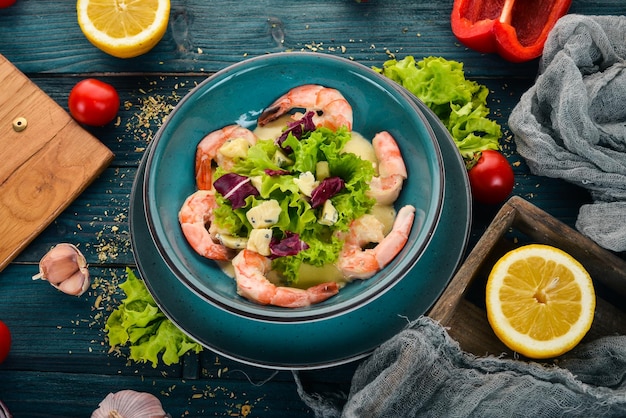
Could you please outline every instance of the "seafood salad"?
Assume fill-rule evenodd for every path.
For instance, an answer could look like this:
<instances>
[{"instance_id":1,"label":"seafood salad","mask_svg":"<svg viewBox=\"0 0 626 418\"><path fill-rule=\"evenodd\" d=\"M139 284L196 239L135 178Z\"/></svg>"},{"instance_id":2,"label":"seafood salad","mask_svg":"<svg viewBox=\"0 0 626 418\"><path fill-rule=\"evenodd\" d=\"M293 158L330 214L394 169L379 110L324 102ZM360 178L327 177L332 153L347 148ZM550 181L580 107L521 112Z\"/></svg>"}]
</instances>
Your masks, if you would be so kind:
<instances>
[{"instance_id":1,"label":"seafood salad","mask_svg":"<svg viewBox=\"0 0 626 418\"><path fill-rule=\"evenodd\" d=\"M341 287L352 280L369 278L388 264L404 247L413 224L415 208L409 204L397 210L393 206L407 177L407 171L398 146L392 135L385 131L377 133L370 142L352 130L353 109L338 90L318 85L303 85L292 89L267 107L259 117L254 132L239 125L229 125L208 134L198 143L195 161L196 191L185 200L179 212L179 221L186 240L198 254L218 262L224 271L234 277L238 295L256 303L290 308L305 307L325 300L338 293Z\"/></svg>"}]
</instances>

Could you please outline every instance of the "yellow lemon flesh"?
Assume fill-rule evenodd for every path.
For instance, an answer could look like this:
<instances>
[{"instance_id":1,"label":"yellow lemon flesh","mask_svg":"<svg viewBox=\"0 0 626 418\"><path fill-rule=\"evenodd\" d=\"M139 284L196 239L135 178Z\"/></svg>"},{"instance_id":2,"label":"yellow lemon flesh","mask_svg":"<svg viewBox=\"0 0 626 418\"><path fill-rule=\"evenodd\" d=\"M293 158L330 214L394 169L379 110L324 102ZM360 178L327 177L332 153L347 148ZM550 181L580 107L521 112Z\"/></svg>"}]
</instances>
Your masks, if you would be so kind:
<instances>
[{"instance_id":1,"label":"yellow lemon flesh","mask_svg":"<svg viewBox=\"0 0 626 418\"><path fill-rule=\"evenodd\" d=\"M572 349L585 335L590 328L593 321L595 306L595 293L591 277L580 263L568 254L552 246L536 244L531 244L513 250L503 256L494 266L488 278L486 289L486 304L488 320L494 332L501 341L511 349L529 358L544 359L558 356Z\"/></svg>"},{"instance_id":2,"label":"yellow lemon flesh","mask_svg":"<svg viewBox=\"0 0 626 418\"><path fill-rule=\"evenodd\" d=\"M166 31L168 25L170 9L170 0L77 0L77 7L78 24L86 37L91 43L106 53L119 58L132 58L150 51L162 38Z\"/></svg>"}]
</instances>

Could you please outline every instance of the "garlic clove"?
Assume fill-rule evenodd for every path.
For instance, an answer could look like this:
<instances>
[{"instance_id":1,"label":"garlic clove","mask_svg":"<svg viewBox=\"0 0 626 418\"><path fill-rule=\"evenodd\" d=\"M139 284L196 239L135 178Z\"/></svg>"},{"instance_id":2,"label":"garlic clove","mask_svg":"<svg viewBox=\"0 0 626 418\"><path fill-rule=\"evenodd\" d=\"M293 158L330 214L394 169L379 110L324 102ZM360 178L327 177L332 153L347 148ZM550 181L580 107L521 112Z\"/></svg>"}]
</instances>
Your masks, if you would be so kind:
<instances>
[{"instance_id":1,"label":"garlic clove","mask_svg":"<svg viewBox=\"0 0 626 418\"><path fill-rule=\"evenodd\" d=\"M39 274L33 276L33 279L43 279L49 282L55 287L65 293L78 296L82 295L88 288L90 284L90 278L85 257L76 246L66 243L60 243L52 248L40 261L39 266Z\"/></svg>"},{"instance_id":2,"label":"garlic clove","mask_svg":"<svg viewBox=\"0 0 626 418\"><path fill-rule=\"evenodd\" d=\"M86 268L82 268L75 272L68 278L57 285L53 284L53 285L63 292L67 294L79 296L83 294L88 288L90 284L90 279L88 271Z\"/></svg>"},{"instance_id":3,"label":"garlic clove","mask_svg":"<svg viewBox=\"0 0 626 418\"><path fill-rule=\"evenodd\" d=\"M12 416L10 412L6 406L1 400L0 403L0 418L12 418Z\"/></svg>"},{"instance_id":4,"label":"garlic clove","mask_svg":"<svg viewBox=\"0 0 626 418\"><path fill-rule=\"evenodd\" d=\"M160 400L152 394L144 392L139 392L132 390L123 390L115 393L109 393L99 405L99 408L92 413L91 418L108 418L112 417L129 418L160 418L171 417L163 409Z\"/></svg>"},{"instance_id":5,"label":"garlic clove","mask_svg":"<svg viewBox=\"0 0 626 418\"><path fill-rule=\"evenodd\" d=\"M79 270L77 252L77 248L70 244L58 244L44 256L40 262L40 272L43 278L53 284L58 284L62 282Z\"/></svg>"}]
</instances>

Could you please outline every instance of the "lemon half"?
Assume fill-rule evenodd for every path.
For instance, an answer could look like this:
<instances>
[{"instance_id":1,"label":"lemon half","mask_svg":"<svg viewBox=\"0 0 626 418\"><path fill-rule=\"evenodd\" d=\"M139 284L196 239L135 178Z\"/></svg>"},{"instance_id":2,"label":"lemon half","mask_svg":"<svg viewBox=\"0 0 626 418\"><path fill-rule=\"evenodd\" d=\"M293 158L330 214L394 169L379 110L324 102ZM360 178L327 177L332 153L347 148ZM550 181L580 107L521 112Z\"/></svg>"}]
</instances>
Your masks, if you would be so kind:
<instances>
[{"instance_id":1,"label":"lemon half","mask_svg":"<svg viewBox=\"0 0 626 418\"><path fill-rule=\"evenodd\" d=\"M512 250L499 259L490 273L486 288L486 304L488 320L494 332L501 341L511 349L529 358L542 359L556 357L570 350L580 342L592 325L595 308L595 293L591 277L579 262L564 251L548 245L532 244Z\"/></svg>"},{"instance_id":2,"label":"lemon half","mask_svg":"<svg viewBox=\"0 0 626 418\"><path fill-rule=\"evenodd\" d=\"M90 42L98 48L111 55L120 58L132 58L150 51L162 38L166 31L168 25L170 10L170 0L77 0L77 11L78 23L83 33Z\"/></svg>"}]
</instances>

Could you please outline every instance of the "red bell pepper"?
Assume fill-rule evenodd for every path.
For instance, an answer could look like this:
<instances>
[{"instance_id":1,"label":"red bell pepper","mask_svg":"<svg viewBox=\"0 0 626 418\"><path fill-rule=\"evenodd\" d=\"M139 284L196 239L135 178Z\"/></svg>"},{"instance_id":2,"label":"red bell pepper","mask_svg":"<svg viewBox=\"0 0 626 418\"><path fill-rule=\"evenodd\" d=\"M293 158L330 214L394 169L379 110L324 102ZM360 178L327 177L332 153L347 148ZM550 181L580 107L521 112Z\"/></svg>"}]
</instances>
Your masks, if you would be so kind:
<instances>
[{"instance_id":1,"label":"red bell pepper","mask_svg":"<svg viewBox=\"0 0 626 418\"><path fill-rule=\"evenodd\" d=\"M466 46L479 52L486 53L498 52L503 58L513 62L523 62L539 57L543 51L543 47L550 31L554 26L559 18L566 14L573 0L455 0L453 6L451 17L451 25L453 33Z\"/></svg>"}]
</instances>

